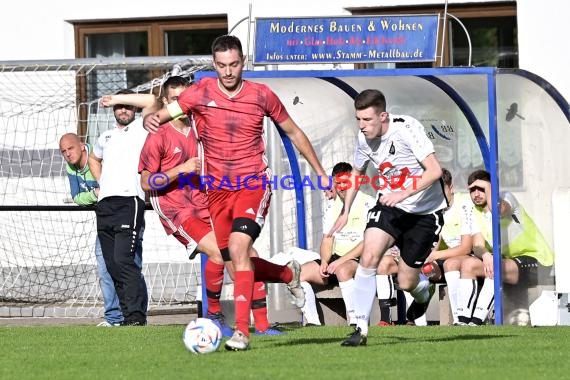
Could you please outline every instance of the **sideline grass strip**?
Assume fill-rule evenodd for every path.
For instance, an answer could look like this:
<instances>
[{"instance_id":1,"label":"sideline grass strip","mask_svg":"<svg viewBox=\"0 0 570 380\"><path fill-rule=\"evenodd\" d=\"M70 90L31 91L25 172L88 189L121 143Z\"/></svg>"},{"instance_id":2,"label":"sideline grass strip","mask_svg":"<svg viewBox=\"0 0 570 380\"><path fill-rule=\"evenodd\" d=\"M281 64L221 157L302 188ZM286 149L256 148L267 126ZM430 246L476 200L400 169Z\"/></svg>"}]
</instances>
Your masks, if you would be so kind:
<instances>
[{"instance_id":1,"label":"sideline grass strip","mask_svg":"<svg viewBox=\"0 0 570 380\"><path fill-rule=\"evenodd\" d=\"M340 341L350 332L349 328L331 327L289 328L286 335L279 337L252 337L252 350L245 352L227 352L222 348L211 355L197 356L186 351L181 341L182 325L114 328L99 328L91 326L68 326L0 327L0 379L81 379L85 378L160 379L285 379L322 379L396 378L505 379L566 378L570 369L570 346L567 342L570 337L570 329L566 327L540 328L484 326L479 328L459 327L371 327L367 347L340 347Z\"/></svg>"}]
</instances>

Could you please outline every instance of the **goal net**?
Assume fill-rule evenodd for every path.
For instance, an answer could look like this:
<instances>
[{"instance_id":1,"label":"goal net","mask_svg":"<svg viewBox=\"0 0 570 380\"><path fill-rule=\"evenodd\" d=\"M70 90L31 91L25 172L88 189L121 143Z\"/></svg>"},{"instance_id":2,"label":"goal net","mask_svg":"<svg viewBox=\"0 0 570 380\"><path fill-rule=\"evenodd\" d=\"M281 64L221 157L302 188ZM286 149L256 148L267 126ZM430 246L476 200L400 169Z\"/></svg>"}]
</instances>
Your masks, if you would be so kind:
<instances>
[{"instance_id":1,"label":"goal net","mask_svg":"<svg viewBox=\"0 0 570 380\"><path fill-rule=\"evenodd\" d=\"M198 70L210 69L210 57L149 57L115 60L31 61L0 64L0 226L0 317L19 316L102 316L102 298L98 282L94 251L96 232L95 214L93 210L75 206L72 201L64 161L59 151L59 137L68 132L77 133L89 143L93 143L100 133L114 126L113 112L99 107L98 100L102 95L115 93L118 89L129 88L139 92L158 92L163 81L171 74L188 77ZM146 226L143 245L144 271L149 293L150 309L188 306L195 302L197 289L200 284L199 258L194 262L189 262L184 248L173 238L167 237L155 213L149 209L146 214Z\"/></svg>"}]
</instances>

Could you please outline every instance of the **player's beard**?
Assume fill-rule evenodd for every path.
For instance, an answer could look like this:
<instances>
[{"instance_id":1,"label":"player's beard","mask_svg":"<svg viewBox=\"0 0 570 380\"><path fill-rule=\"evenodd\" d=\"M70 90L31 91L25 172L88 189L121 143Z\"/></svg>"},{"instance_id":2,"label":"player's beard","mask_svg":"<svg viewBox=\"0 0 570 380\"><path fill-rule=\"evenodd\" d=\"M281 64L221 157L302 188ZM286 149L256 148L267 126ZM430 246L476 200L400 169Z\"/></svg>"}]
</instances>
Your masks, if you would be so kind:
<instances>
[{"instance_id":1,"label":"player's beard","mask_svg":"<svg viewBox=\"0 0 570 380\"><path fill-rule=\"evenodd\" d=\"M487 206L486 199L485 199L481 197L475 197L477 198L473 199L473 203L477 206L483 208Z\"/></svg>"},{"instance_id":2,"label":"player's beard","mask_svg":"<svg viewBox=\"0 0 570 380\"><path fill-rule=\"evenodd\" d=\"M128 114L124 113L123 113L116 116L116 120L119 125L126 126L130 124L134 119L134 113L132 117L129 117Z\"/></svg>"},{"instance_id":3,"label":"player's beard","mask_svg":"<svg viewBox=\"0 0 570 380\"><path fill-rule=\"evenodd\" d=\"M223 77L222 80L222 84L225 90L231 93L237 90L241 84L241 77L231 76L233 77Z\"/></svg>"}]
</instances>

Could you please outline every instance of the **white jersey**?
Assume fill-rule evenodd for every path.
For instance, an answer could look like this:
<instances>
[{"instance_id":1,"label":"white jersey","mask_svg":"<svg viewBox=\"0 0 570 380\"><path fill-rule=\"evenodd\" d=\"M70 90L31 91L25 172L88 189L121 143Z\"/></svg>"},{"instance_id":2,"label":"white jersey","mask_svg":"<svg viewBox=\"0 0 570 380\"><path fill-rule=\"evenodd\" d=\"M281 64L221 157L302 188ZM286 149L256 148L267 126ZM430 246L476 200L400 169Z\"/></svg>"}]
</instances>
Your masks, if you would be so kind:
<instances>
[{"instance_id":1,"label":"white jersey","mask_svg":"<svg viewBox=\"0 0 570 380\"><path fill-rule=\"evenodd\" d=\"M361 131L358 135L357 147L354 160L354 167L364 173L369 161L373 163L378 171L378 175L373 178L378 194L387 194L414 187L424 171L420 163L429 155L435 152L433 144L426 134L423 125L418 121L410 116L402 115L390 115L389 127L384 136L367 140ZM447 207L441 181L435 181L431 186L407 198L395 206L409 213L420 214L429 214Z\"/></svg>"},{"instance_id":2,"label":"white jersey","mask_svg":"<svg viewBox=\"0 0 570 380\"><path fill-rule=\"evenodd\" d=\"M445 211L444 216L445 223L441 231L441 239L449 249L459 246L461 243L461 237L464 235L472 235L476 233L478 229L474 224L473 210L474 206L469 195L464 193L456 193L451 207Z\"/></svg>"},{"instance_id":3,"label":"white jersey","mask_svg":"<svg viewBox=\"0 0 570 380\"><path fill-rule=\"evenodd\" d=\"M99 183L100 189L98 199L100 201L106 197L117 196L137 196L144 201L145 195L140 183L140 176L138 169L140 154L148 133L142 126L142 117L130 123L128 126L121 128L116 127L101 134L94 145L93 150L93 154L97 157L103 160L101 176Z\"/></svg>"},{"instance_id":4,"label":"white jersey","mask_svg":"<svg viewBox=\"0 0 570 380\"><path fill-rule=\"evenodd\" d=\"M341 230L333 234L334 240L333 253L342 256L346 254L362 241L364 237L364 232L367 221L368 210L374 207L376 203L376 198L362 192L358 192L352 205L347 223ZM323 218L323 233L328 233L334 224L343 209L344 203L338 196L333 200L329 200L326 207Z\"/></svg>"}]
</instances>

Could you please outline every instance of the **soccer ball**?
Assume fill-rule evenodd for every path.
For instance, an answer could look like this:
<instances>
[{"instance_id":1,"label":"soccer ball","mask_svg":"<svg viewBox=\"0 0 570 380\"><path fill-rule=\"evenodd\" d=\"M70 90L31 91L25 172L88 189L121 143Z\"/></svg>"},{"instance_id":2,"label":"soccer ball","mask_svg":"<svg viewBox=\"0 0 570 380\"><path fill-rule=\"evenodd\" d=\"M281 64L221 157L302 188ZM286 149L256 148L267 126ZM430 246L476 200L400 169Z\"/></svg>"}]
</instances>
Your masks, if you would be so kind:
<instances>
[{"instance_id":1,"label":"soccer ball","mask_svg":"<svg viewBox=\"0 0 570 380\"><path fill-rule=\"evenodd\" d=\"M214 352L219 348L221 342L222 336L220 329L212 320L205 318L197 318L189 323L186 327L183 334L183 341L187 349L194 354L206 354Z\"/></svg>"},{"instance_id":2,"label":"soccer ball","mask_svg":"<svg viewBox=\"0 0 570 380\"><path fill-rule=\"evenodd\" d=\"M508 322L510 325L521 326L529 326L531 321L530 318L530 314L528 310L526 309L517 309L515 310L514 310L509 314L507 318Z\"/></svg>"}]
</instances>

